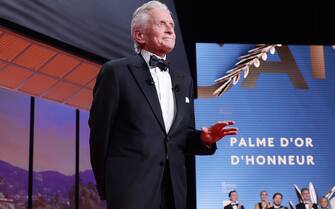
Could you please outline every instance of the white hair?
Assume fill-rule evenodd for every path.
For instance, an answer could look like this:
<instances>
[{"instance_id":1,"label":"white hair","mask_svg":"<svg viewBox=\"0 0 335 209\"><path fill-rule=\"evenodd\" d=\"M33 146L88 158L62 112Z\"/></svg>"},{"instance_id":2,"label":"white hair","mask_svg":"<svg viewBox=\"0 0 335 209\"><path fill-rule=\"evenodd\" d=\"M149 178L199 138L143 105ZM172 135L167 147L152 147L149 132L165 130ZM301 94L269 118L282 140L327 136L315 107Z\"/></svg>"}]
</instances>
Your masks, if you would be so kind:
<instances>
[{"instance_id":1,"label":"white hair","mask_svg":"<svg viewBox=\"0 0 335 209\"><path fill-rule=\"evenodd\" d=\"M145 27L148 19L148 12L154 9L160 8L165 9L171 13L167 6L159 1L154 0L143 4L134 11L131 22L131 35L134 42L134 49L136 53L139 53L141 51L141 47L139 43L136 42L135 37L135 31L138 30L144 30Z\"/></svg>"}]
</instances>

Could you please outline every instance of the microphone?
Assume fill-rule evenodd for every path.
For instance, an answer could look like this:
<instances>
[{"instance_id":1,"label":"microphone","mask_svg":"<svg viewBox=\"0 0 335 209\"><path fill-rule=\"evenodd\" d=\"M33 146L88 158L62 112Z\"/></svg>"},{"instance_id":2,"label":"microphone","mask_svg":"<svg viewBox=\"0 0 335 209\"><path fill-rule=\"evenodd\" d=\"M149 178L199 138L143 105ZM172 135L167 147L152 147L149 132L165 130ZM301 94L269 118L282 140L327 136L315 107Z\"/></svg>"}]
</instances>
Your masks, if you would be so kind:
<instances>
[{"instance_id":1,"label":"microphone","mask_svg":"<svg viewBox=\"0 0 335 209\"><path fill-rule=\"evenodd\" d=\"M155 83L153 79L152 78L148 78L147 80L146 78L146 83L149 85L155 85Z\"/></svg>"},{"instance_id":2,"label":"microphone","mask_svg":"<svg viewBox=\"0 0 335 209\"><path fill-rule=\"evenodd\" d=\"M180 90L179 85L176 84L172 89L174 92L179 92Z\"/></svg>"}]
</instances>

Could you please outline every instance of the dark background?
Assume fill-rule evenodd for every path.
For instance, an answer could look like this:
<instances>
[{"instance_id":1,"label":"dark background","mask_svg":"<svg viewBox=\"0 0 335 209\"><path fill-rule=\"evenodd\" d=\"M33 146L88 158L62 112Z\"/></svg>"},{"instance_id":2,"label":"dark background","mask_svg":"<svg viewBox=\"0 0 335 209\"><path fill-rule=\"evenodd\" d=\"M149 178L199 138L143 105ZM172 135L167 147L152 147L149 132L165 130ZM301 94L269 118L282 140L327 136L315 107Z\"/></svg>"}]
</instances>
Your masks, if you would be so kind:
<instances>
[{"instance_id":1,"label":"dark background","mask_svg":"<svg viewBox=\"0 0 335 209\"><path fill-rule=\"evenodd\" d=\"M194 75L196 74L195 51L195 42L223 43L270 43L293 44L316 44L327 45L335 43L335 31L333 26L334 16L334 11L332 6L325 1L245 1L241 0L225 1L193 1L191 4L187 1L175 1L178 16L191 68Z\"/></svg>"}]
</instances>

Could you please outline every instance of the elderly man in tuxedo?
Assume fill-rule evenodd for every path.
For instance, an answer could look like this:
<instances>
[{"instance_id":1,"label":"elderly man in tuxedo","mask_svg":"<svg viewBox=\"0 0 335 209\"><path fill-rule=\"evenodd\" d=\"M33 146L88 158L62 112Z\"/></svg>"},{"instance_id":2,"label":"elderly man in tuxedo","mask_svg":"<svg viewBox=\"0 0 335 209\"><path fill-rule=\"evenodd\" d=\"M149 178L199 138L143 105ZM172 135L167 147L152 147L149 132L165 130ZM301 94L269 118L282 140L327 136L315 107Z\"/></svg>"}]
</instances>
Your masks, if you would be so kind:
<instances>
[{"instance_id":1,"label":"elderly man in tuxedo","mask_svg":"<svg viewBox=\"0 0 335 209\"><path fill-rule=\"evenodd\" d=\"M196 131L194 124L193 84L191 76L182 73L179 69L170 68L165 56L174 49L176 36L174 30L174 22L166 5L154 0L142 5L134 12L131 24L131 34L135 44L137 55L110 61L104 64L97 78L93 93L93 102L91 107L89 120L90 132L90 146L91 162L97 185L98 191L102 199L107 199L108 209L185 209L187 192L185 158L186 154L212 155L217 148L215 143L225 136L237 134L237 129L233 127L234 121L220 121Z\"/></svg>"}]
</instances>

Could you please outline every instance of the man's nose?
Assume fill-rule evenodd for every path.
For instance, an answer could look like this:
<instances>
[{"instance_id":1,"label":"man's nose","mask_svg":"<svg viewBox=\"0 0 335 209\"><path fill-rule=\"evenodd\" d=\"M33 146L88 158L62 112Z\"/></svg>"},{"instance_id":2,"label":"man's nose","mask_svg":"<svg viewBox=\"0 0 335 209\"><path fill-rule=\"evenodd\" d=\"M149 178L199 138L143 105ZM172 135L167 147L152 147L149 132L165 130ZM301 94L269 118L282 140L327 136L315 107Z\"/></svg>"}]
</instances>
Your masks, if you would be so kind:
<instances>
[{"instance_id":1,"label":"man's nose","mask_svg":"<svg viewBox=\"0 0 335 209\"><path fill-rule=\"evenodd\" d=\"M166 33L170 34L170 35L174 34L174 28L173 27L168 25L166 28Z\"/></svg>"}]
</instances>

